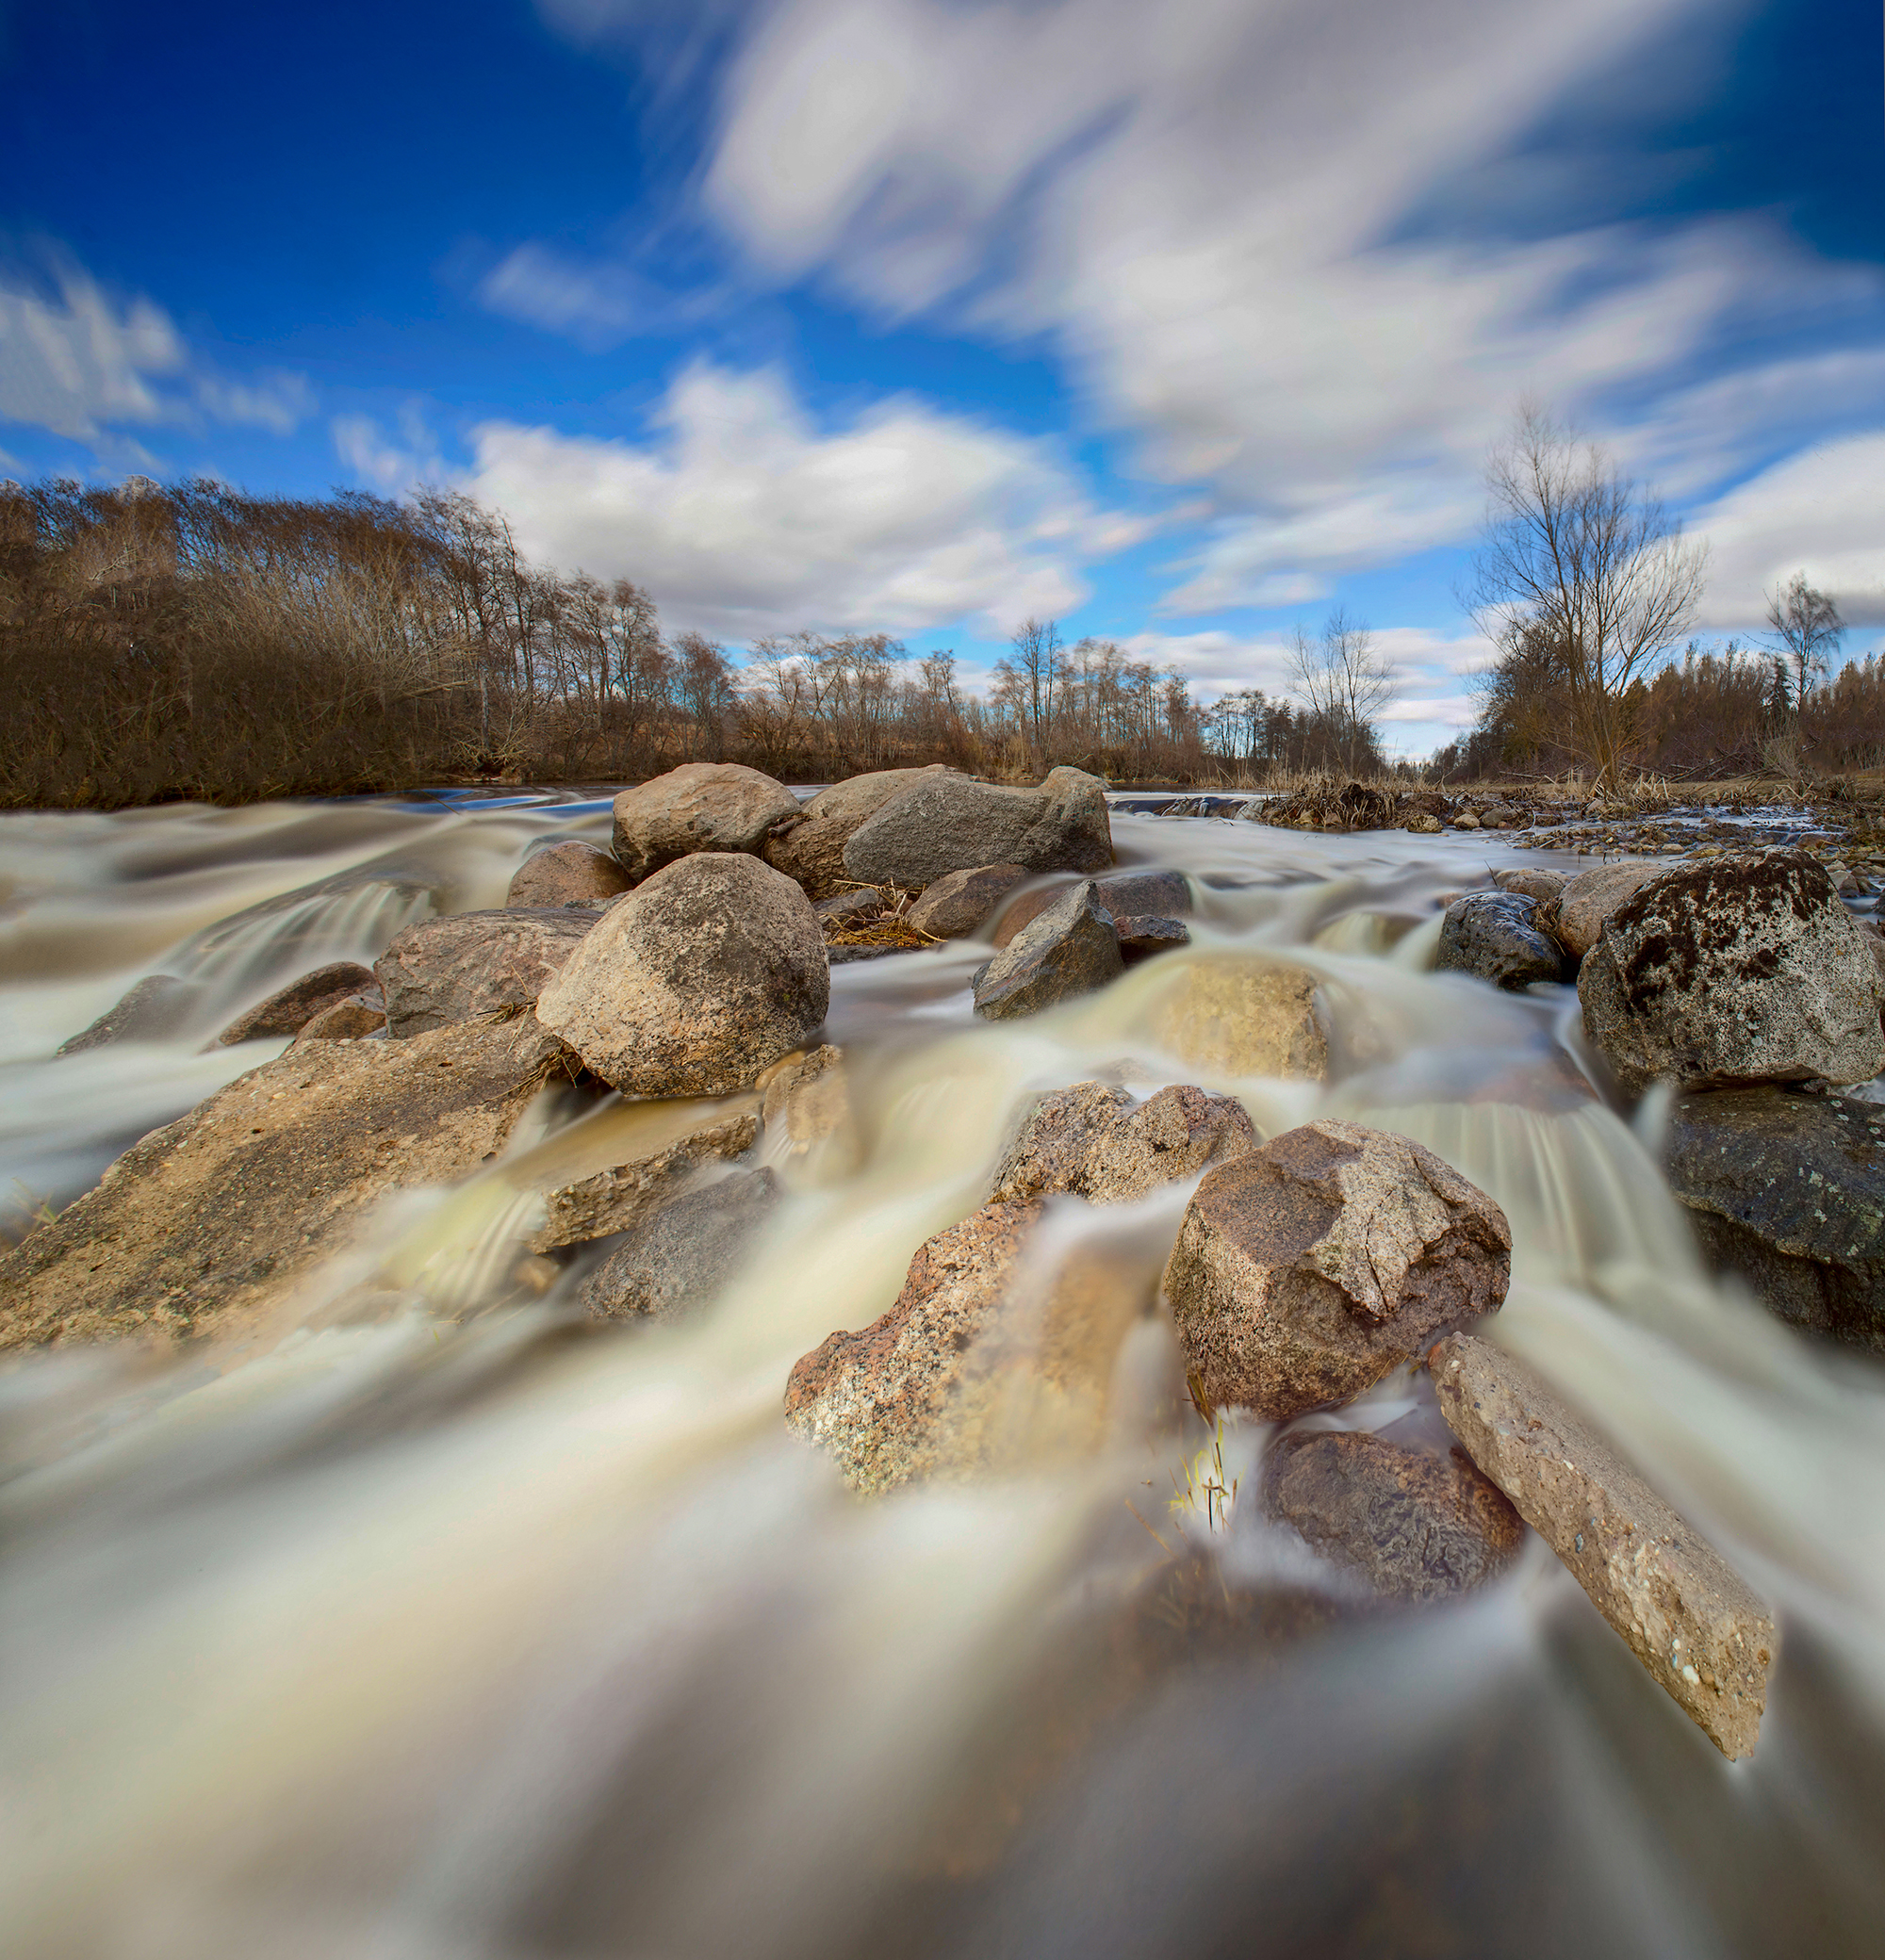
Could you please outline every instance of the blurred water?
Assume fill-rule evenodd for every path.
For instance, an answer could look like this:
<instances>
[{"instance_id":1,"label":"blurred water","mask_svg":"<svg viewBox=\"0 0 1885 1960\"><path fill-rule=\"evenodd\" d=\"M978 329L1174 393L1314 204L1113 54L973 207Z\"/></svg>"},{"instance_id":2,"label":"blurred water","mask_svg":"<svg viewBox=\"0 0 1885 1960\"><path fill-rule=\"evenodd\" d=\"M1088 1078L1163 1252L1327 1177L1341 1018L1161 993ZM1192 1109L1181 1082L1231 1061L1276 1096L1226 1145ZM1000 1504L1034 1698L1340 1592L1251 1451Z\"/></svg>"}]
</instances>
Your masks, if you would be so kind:
<instances>
[{"instance_id":1,"label":"blurred water","mask_svg":"<svg viewBox=\"0 0 1885 1960\"><path fill-rule=\"evenodd\" d=\"M1221 821L1118 817L1122 860L1179 865L1200 881L1196 943L1050 1017L989 1027L969 1009L975 945L834 970L830 1034L849 1050L861 1150L800 1170L745 1271L703 1315L677 1328L597 1329L563 1303L482 1307L526 1224L531 1164L615 1147L642 1114L609 1103L566 1130L554 1105L514 1157L454 1193L406 1193L380 1217L370 1257L401 1276L408 1307L390 1320L302 1329L261 1356L53 1353L0 1375L0 1849L11 1952L29 1956L669 1956L1438 1954L1872 1954L1885 1924L1885 1395L1871 1364L1811 1347L1703 1273L1645 1141L1584 1092L1570 996L1516 999L1427 971L1438 898L1519 855L1488 840L1315 836ZM861 1505L782 1429L779 1396L799 1354L887 1308L920 1241L978 1203L1005 1129L1027 1094L1124 1065L1136 1085L1191 1079L1238 1093L1266 1134L1326 1110L1415 1135L1498 1197L1514 1223L1516 1281L1497 1335L1594 1412L1780 1609L1783 1650L1757 1757L1729 1766L1647 1678L1541 1544L1474 1601L1419 1614L1366 1612L1237 1501L1220 1530L1178 1501L1208 1438L1177 1392L1171 1341L1150 1310L1122 1352L1106 1449L989 1485L926 1488ZM203 1052L228 1016L308 965L373 955L406 917L497 903L524 851L549 836L606 836L605 802L373 803L0 820L15 887L5 921L7 1175L52 1195L280 1043ZM1327 1086L1201 1074L1158 1047L1156 1005L1187 961L1284 949L1324 978L1336 1062ZM52 1059L54 1047L151 972L203 979L209 1003L177 1039ZM1155 1276L1187 1193L1122 1208L1054 1207L1050 1249L1091 1248L1118 1274ZM1404 1434L1433 1421L1422 1378L1399 1376L1337 1420ZM1266 1432L1247 1424L1224 1438L1228 1472L1248 1475Z\"/></svg>"}]
</instances>

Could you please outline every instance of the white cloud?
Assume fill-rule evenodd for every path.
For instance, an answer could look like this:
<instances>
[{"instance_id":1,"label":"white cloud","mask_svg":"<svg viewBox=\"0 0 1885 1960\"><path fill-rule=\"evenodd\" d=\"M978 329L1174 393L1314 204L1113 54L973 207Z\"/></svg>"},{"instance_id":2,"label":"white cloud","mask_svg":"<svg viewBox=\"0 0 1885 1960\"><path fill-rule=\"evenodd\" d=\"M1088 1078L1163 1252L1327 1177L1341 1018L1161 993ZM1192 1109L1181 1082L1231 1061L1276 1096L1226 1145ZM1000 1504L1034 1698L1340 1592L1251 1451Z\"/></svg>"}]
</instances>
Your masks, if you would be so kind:
<instances>
[{"instance_id":1,"label":"white cloud","mask_svg":"<svg viewBox=\"0 0 1885 1960\"><path fill-rule=\"evenodd\" d=\"M112 300L82 269L66 260L56 266L50 291L19 274L0 269L0 420L40 427L56 434L146 458L143 451L112 437L122 425L191 425L205 416L220 422L256 425L286 435L313 409L313 393L303 376L274 371L238 382L221 374L191 350L164 310L143 296L121 302Z\"/></svg>"},{"instance_id":2,"label":"white cloud","mask_svg":"<svg viewBox=\"0 0 1885 1960\"><path fill-rule=\"evenodd\" d=\"M1848 625L1860 629L1885 624L1885 434L1883 430L1834 440L1778 464L1731 490L1697 515L1693 529L1712 546L1711 577L1703 623L1719 629L1745 631L1761 629L1766 593L1799 571L1834 596Z\"/></svg>"},{"instance_id":3,"label":"white cloud","mask_svg":"<svg viewBox=\"0 0 1885 1960\"><path fill-rule=\"evenodd\" d=\"M478 287L478 300L489 310L567 337L587 351L600 352L634 335L682 332L727 310L729 291L718 284L675 292L650 279L626 260L582 263L542 243L532 241L516 247L486 275Z\"/></svg>"},{"instance_id":4,"label":"white cloud","mask_svg":"<svg viewBox=\"0 0 1885 1960\"><path fill-rule=\"evenodd\" d=\"M1530 205L1543 236L1417 225L1467 178L1489 180L1554 106L1698 8L1692 0L1036 0L964 8L945 0L777 0L755 22L724 83L719 138L702 186L707 205L767 278L821 278L887 320L929 315L1014 336L1048 335L1068 357L1098 420L1136 436L1145 467L1166 480L1210 482L1222 514L1166 607L1188 613L1315 593L1339 573L1461 538L1478 516L1481 459L1526 391L1579 412L1699 488L1774 449L1776 427L1837 400L1836 375L1783 364L1695 394L1665 418L1617 404L1653 400L1705 356L1731 361L1735 336L1804 321L1847 320L1877 279L1819 263L1761 216L1601 224ZM1548 160L1527 179L1572 194L1589 172L1552 171Z\"/></svg>"},{"instance_id":5,"label":"white cloud","mask_svg":"<svg viewBox=\"0 0 1885 1960\"><path fill-rule=\"evenodd\" d=\"M336 455L356 477L384 496L399 496L423 483L441 482L446 474L435 441L418 405L408 403L399 414L401 442L391 439L373 417L361 414L336 416L329 426Z\"/></svg>"},{"instance_id":6,"label":"white cloud","mask_svg":"<svg viewBox=\"0 0 1885 1960\"><path fill-rule=\"evenodd\" d=\"M837 430L820 431L779 370L736 371L700 362L677 377L641 445L491 421L474 431L475 462L464 487L505 510L533 556L647 584L672 623L740 639L796 628L912 630L978 614L1002 632L1025 614L1062 615L1087 596L1079 566L1144 534L1145 524L1092 509L1050 448L904 398L883 401Z\"/></svg>"}]
</instances>

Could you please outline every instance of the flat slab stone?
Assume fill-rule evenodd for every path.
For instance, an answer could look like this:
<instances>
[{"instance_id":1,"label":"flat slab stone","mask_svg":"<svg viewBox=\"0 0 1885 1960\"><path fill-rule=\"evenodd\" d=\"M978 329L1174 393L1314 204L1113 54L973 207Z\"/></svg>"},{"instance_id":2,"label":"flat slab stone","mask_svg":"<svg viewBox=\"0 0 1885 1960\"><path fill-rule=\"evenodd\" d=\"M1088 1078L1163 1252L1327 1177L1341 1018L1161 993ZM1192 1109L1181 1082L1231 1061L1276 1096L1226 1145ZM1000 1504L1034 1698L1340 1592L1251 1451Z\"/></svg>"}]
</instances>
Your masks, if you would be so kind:
<instances>
[{"instance_id":1,"label":"flat slab stone","mask_svg":"<svg viewBox=\"0 0 1885 1960\"><path fill-rule=\"evenodd\" d=\"M1442 1415L1480 1469L1500 1488L1528 1524L1541 1533L1651 1675L1728 1757L1740 1758L1754 1753L1777 1642L1774 1621L1764 1604L1711 1544L1537 1377L1508 1354L1473 1336L1455 1334L1438 1343L1429 1357Z\"/></svg>"}]
</instances>

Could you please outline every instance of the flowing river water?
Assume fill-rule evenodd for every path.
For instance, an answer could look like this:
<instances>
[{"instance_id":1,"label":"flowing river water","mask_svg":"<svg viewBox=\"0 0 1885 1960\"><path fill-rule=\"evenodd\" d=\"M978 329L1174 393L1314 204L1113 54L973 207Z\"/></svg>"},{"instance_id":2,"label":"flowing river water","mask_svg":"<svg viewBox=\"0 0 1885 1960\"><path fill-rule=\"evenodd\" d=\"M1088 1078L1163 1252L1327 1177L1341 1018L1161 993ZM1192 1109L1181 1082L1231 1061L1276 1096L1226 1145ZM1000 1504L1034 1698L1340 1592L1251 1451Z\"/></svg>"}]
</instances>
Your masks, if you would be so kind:
<instances>
[{"instance_id":1,"label":"flowing river water","mask_svg":"<svg viewBox=\"0 0 1885 1960\"><path fill-rule=\"evenodd\" d=\"M377 1318L310 1324L228 1350L52 1352L0 1374L0 1855L10 1954L247 1960L835 1960L869 1956L1596 1955L1875 1954L1885 1949L1885 1382L1874 1362L1809 1343L1705 1272L1657 1167L1654 1102L1627 1119L1584 1094L1574 994L1512 996L1429 970L1440 896L1525 857L1489 839L1305 835L1239 823L1118 815L1121 863L1177 866L1198 881L1194 944L1039 1021L978 1024L968 1003L975 944L835 968L828 1037L845 1047L862 1152L783 1168L789 1191L739 1275L707 1310L677 1327L593 1326L563 1296L493 1298L516 1232L515 1184L485 1176L455 1194L403 1194L377 1217L374 1255L406 1282ZM991 1483L925 1487L861 1503L780 1420L787 1370L829 1332L881 1315L922 1240L979 1204L1005 1131L1028 1095L1129 1064L1135 1084L1189 1080L1239 1094L1264 1135L1327 1112L1416 1136L1497 1197L1514 1227L1514 1284L1491 1332L1590 1413L1776 1607L1782 1642L1757 1756L1729 1765L1640 1668L1543 1544L1461 1604L1367 1611L1249 1500L1265 1427L1226 1426L1221 1501L1210 1435L1184 1404L1154 1290L1188 1191L1115 1208L1056 1200L1047 1229L1141 1284L1147 1310L1122 1350L1105 1448ZM284 1045L205 1046L240 1007L324 960L371 957L413 917L494 905L533 842L607 836L606 801L294 805L5 817L0 1180L20 1214L70 1200L125 1146ZM1279 948L1322 975L1334 1034L1327 1084L1218 1078L1159 1051L1150 1009L1179 961ZM57 1044L153 972L201 983L182 1033L53 1058ZM1325 1423L1440 1437L1423 1377L1406 1373ZM557 1150L556 1107L513 1151Z\"/></svg>"}]
</instances>

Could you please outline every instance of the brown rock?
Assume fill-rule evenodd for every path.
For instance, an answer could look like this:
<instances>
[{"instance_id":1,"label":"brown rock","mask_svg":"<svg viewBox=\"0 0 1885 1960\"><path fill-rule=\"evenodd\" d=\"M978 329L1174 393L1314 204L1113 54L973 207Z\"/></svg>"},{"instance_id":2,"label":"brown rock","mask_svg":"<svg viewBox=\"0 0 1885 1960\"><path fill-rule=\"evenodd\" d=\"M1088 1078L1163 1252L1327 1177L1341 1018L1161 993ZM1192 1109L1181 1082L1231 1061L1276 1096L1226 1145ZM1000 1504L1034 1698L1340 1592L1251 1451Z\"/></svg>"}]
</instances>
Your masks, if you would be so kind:
<instances>
[{"instance_id":1,"label":"brown rock","mask_svg":"<svg viewBox=\"0 0 1885 1960\"><path fill-rule=\"evenodd\" d=\"M1157 954L1175 950L1190 943L1189 930L1179 919L1129 915L1115 917L1115 928L1123 958L1131 966Z\"/></svg>"},{"instance_id":2,"label":"brown rock","mask_svg":"<svg viewBox=\"0 0 1885 1960\"><path fill-rule=\"evenodd\" d=\"M1270 1446L1264 1461L1259 1497L1267 1516L1294 1527L1315 1551L1364 1579L1377 1594L1424 1601L1451 1596L1483 1584L1511 1564L1523 1540L1523 1523L1502 1493L1458 1450L1446 1456L1401 1446L1366 1432L1296 1432L1285 1436Z\"/></svg>"},{"instance_id":3,"label":"brown rock","mask_svg":"<svg viewBox=\"0 0 1885 1960\"><path fill-rule=\"evenodd\" d=\"M1569 879L1565 874L1543 868L1523 867L1494 872L1492 881L1497 890L1532 898L1547 906L1560 900Z\"/></svg>"},{"instance_id":4,"label":"brown rock","mask_svg":"<svg viewBox=\"0 0 1885 1960\"><path fill-rule=\"evenodd\" d=\"M671 1323L709 1304L742 1266L780 1196L776 1178L768 1168L735 1171L673 1197L651 1213L579 1288L578 1299L591 1317L600 1319L644 1318Z\"/></svg>"},{"instance_id":5,"label":"brown rock","mask_svg":"<svg viewBox=\"0 0 1885 1960\"><path fill-rule=\"evenodd\" d=\"M766 861L800 884L813 900L833 896L858 882L845 871L843 853L852 835L892 797L938 773L955 774L940 764L925 769L902 769L875 772L846 779L821 792L794 815L787 816L775 826L762 849Z\"/></svg>"},{"instance_id":6,"label":"brown rock","mask_svg":"<svg viewBox=\"0 0 1885 1960\"><path fill-rule=\"evenodd\" d=\"M7 1295L0 1347L153 1334L211 1334L283 1303L298 1282L348 1248L376 1202L395 1189L454 1182L478 1169L500 1150L545 1081L574 1066L566 1049L529 1020L501 1025L456 1025L403 1042L330 1041L305 1044L245 1074L172 1123L144 1137L111 1167L98 1185L0 1261L0 1288Z\"/></svg>"},{"instance_id":7,"label":"brown rock","mask_svg":"<svg viewBox=\"0 0 1885 1960\"><path fill-rule=\"evenodd\" d=\"M1092 901L1090 886L1081 885L1063 894L977 972L973 982L975 1011L986 1019L1011 1019L1032 1015L1104 987L1121 974L1124 966L1111 916Z\"/></svg>"},{"instance_id":8,"label":"brown rock","mask_svg":"<svg viewBox=\"0 0 1885 1960\"><path fill-rule=\"evenodd\" d=\"M1430 1346L1436 1333L1498 1309L1509 1282L1511 1237L1503 1214L1491 1199L1412 1140L1330 1119L1295 1129L1207 1172L1187 1210L1163 1282L1188 1362L1213 1405L1243 1405L1272 1420L1347 1401Z\"/></svg>"},{"instance_id":9,"label":"brown rock","mask_svg":"<svg viewBox=\"0 0 1885 1960\"><path fill-rule=\"evenodd\" d=\"M1608 863L1582 873L1569 880L1561 892L1553 931L1572 957L1582 958L1598 943L1605 920L1647 882L1660 875L1664 868L1656 862Z\"/></svg>"},{"instance_id":10,"label":"brown rock","mask_svg":"<svg viewBox=\"0 0 1885 1960\"><path fill-rule=\"evenodd\" d=\"M1252 956L1225 955L1171 962L1171 981L1150 1005L1150 1029L1159 1045L1192 1065L1226 1075L1320 1080L1328 1073L1328 1037L1316 976L1305 969Z\"/></svg>"},{"instance_id":11,"label":"brown rock","mask_svg":"<svg viewBox=\"0 0 1885 1960\"><path fill-rule=\"evenodd\" d=\"M1076 1252L1056 1275L1028 1271L1026 1285L1014 1285L1039 1206L993 1204L926 1241L917 1252L898 1299L881 1318L859 1332L837 1332L794 1366L784 1400L788 1426L830 1452L851 1487L871 1494L923 1478L967 1480L1090 1453L1104 1441L1113 1368L1123 1336L1145 1305L1145 1291L1129 1263L1095 1252Z\"/></svg>"},{"instance_id":12,"label":"brown rock","mask_svg":"<svg viewBox=\"0 0 1885 1960\"><path fill-rule=\"evenodd\" d=\"M506 895L505 907L550 907L606 901L629 890L632 881L613 855L580 841L570 841L530 855L513 877Z\"/></svg>"},{"instance_id":13,"label":"brown rock","mask_svg":"<svg viewBox=\"0 0 1885 1960\"><path fill-rule=\"evenodd\" d=\"M756 770L731 763L688 763L619 793L615 800L613 842L615 856L631 883L638 884L667 864L697 852L758 854L774 825L799 814L799 802L782 784Z\"/></svg>"},{"instance_id":14,"label":"brown rock","mask_svg":"<svg viewBox=\"0 0 1885 1960\"><path fill-rule=\"evenodd\" d=\"M1442 1414L1469 1454L1547 1541L1649 1673L1729 1758L1753 1754L1777 1641L1774 1624L1764 1605L1710 1544L1531 1370L1483 1341L1462 1335L1440 1342L1430 1359Z\"/></svg>"},{"instance_id":15,"label":"brown rock","mask_svg":"<svg viewBox=\"0 0 1885 1960\"><path fill-rule=\"evenodd\" d=\"M751 1109L713 1110L701 1120L691 1120L699 1105L674 1104L674 1122L641 1139L640 1152L620 1163L544 1191L545 1219L528 1241L531 1250L541 1252L636 1229L672 1200L710 1165L744 1155L758 1139L760 1119Z\"/></svg>"},{"instance_id":16,"label":"brown rock","mask_svg":"<svg viewBox=\"0 0 1885 1960\"><path fill-rule=\"evenodd\" d=\"M961 938L975 932L1014 886L1029 875L1021 865L1000 863L949 874L927 887L907 916L908 923L916 930L939 939Z\"/></svg>"},{"instance_id":17,"label":"brown rock","mask_svg":"<svg viewBox=\"0 0 1885 1960\"><path fill-rule=\"evenodd\" d=\"M767 1066L802 1045L825 1020L830 981L818 919L799 887L755 857L703 851L669 864L604 913L537 1002L537 1020L566 1039L592 1071L624 1091L640 1095L720 1094L749 1086Z\"/></svg>"},{"instance_id":18,"label":"brown rock","mask_svg":"<svg viewBox=\"0 0 1885 1960\"><path fill-rule=\"evenodd\" d=\"M321 967L266 998L225 1027L217 1037L219 1045L233 1045L245 1040L276 1038L295 1035L318 1015L352 995L377 988L372 971L354 962L339 962Z\"/></svg>"},{"instance_id":19,"label":"brown rock","mask_svg":"<svg viewBox=\"0 0 1885 1960\"><path fill-rule=\"evenodd\" d=\"M1256 1148L1257 1138L1249 1116L1233 1098L1210 1095L1192 1086L1171 1086L1139 1103L1125 1088L1088 1081L1041 1097L1029 1109L995 1170L991 1202L1020 1202L1056 1193L1072 1193L1094 1202L1126 1201Z\"/></svg>"},{"instance_id":20,"label":"brown rock","mask_svg":"<svg viewBox=\"0 0 1885 1960\"><path fill-rule=\"evenodd\" d=\"M405 928L396 936L374 967L392 1038L405 1039L452 1023L527 1011L596 923L598 915L580 909L540 907L482 911L431 918Z\"/></svg>"},{"instance_id":21,"label":"brown rock","mask_svg":"<svg viewBox=\"0 0 1885 1960\"><path fill-rule=\"evenodd\" d=\"M377 987L344 998L320 1010L304 1024L295 1037L295 1047L309 1041L363 1038L385 1029L387 1020Z\"/></svg>"}]
</instances>

